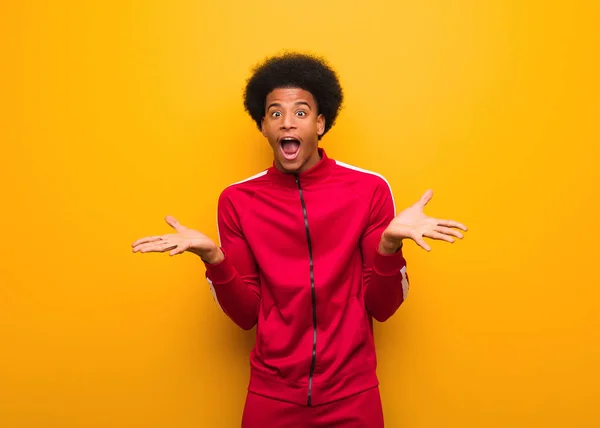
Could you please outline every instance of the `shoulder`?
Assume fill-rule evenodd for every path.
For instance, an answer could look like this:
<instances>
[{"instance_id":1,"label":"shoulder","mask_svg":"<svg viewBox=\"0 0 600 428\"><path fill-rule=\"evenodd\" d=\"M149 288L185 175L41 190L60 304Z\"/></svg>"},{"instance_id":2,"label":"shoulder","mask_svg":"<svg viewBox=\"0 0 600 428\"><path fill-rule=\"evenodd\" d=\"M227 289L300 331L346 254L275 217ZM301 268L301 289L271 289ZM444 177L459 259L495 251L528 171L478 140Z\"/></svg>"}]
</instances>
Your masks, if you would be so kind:
<instances>
[{"instance_id":1,"label":"shoulder","mask_svg":"<svg viewBox=\"0 0 600 428\"><path fill-rule=\"evenodd\" d=\"M222 191L220 197L222 199L233 199L247 197L251 197L257 189L259 189L267 184L266 177L268 170L263 170L263 171L241 180L227 185Z\"/></svg>"},{"instance_id":2,"label":"shoulder","mask_svg":"<svg viewBox=\"0 0 600 428\"><path fill-rule=\"evenodd\" d=\"M355 166L341 161L335 160L337 174L350 183L360 186L362 186L370 190L376 190L391 191L391 186L387 179L380 173Z\"/></svg>"},{"instance_id":3,"label":"shoulder","mask_svg":"<svg viewBox=\"0 0 600 428\"><path fill-rule=\"evenodd\" d=\"M345 186L365 199L371 201L371 204L379 205L387 200L390 201L395 213L395 202L393 192L390 183L382 174L339 161L335 160L338 179L343 182Z\"/></svg>"}]
</instances>

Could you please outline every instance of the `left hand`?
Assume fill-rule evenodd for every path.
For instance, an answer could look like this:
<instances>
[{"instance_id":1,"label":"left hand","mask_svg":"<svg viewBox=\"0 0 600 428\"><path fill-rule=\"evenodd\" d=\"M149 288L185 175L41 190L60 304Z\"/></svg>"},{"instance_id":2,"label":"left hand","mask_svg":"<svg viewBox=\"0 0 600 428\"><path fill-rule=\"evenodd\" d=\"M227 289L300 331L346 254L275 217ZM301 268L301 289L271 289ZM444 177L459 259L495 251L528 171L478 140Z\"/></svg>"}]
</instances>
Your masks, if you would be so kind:
<instances>
[{"instance_id":1,"label":"left hand","mask_svg":"<svg viewBox=\"0 0 600 428\"><path fill-rule=\"evenodd\" d=\"M426 251L431 251L431 247L425 242L424 237L450 242L454 242L454 238L462 239L463 235L459 230L467 231L467 226L452 220L443 220L426 216L423 212L424 208L431 199L433 195L432 190L427 190L420 199L420 200L401 212L393 219L385 230L382 235L380 246L380 252L389 254L395 252L401 247L403 239L411 239Z\"/></svg>"}]
</instances>

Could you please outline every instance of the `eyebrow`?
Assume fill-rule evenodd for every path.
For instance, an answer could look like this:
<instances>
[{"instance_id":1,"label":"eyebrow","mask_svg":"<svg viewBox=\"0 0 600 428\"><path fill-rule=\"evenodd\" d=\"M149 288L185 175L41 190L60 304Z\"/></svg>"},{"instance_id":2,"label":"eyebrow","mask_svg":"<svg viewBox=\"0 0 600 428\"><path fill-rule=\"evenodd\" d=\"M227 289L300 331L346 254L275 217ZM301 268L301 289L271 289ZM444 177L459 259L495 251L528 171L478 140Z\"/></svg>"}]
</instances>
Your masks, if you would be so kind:
<instances>
[{"instance_id":1,"label":"eyebrow","mask_svg":"<svg viewBox=\"0 0 600 428\"><path fill-rule=\"evenodd\" d=\"M311 110L312 110L310 105L307 102L303 101L299 101L294 104L295 105L306 105L310 111ZM272 107L281 107L281 104L279 103L272 103L268 105L267 110L268 110Z\"/></svg>"}]
</instances>

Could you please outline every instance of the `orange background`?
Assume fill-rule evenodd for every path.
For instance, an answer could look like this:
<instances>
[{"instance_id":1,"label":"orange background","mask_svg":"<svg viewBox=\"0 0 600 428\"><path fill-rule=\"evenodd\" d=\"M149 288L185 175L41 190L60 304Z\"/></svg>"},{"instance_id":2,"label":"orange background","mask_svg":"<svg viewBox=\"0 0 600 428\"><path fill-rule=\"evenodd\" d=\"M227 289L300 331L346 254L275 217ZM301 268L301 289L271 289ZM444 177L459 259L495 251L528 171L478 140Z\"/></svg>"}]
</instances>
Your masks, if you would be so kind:
<instances>
[{"instance_id":1,"label":"orange background","mask_svg":"<svg viewBox=\"0 0 600 428\"><path fill-rule=\"evenodd\" d=\"M321 143L333 158L384 174L392 185L399 209L415 201L428 187L436 191L426 213L457 219L471 227L465 240L454 245L434 242L431 254L408 242L406 249L412 286L407 302L389 322L376 325L380 379L388 427L599 427L600 337L598 246L599 124L598 8L593 1L490 1L368 2L368 6L344 1L267 2L121 1L4 2L0 8L2 110L0 132L2 164L0 171L2 230L0 292L0 428L239 427L248 373L248 357L254 333L240 331L216 308L195 255L131 254L130 243L141 236L170 232L163 218L168 214L216 239L215 211L218 194L228 184L247 177L270 165L269 147L242 108L241 93L252 64L285 48L312 51L327 57L340 74L347 100L337 124Z\"/></svg>"}]
</instances>

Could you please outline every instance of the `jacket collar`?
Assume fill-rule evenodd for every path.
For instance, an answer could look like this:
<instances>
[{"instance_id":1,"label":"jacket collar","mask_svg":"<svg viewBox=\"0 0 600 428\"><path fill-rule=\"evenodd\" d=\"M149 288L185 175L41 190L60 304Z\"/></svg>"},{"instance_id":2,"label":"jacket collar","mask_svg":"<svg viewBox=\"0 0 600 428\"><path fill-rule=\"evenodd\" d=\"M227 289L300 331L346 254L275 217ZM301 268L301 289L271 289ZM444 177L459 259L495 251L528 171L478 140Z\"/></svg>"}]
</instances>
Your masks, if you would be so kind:
<instances>
[{"instance_id":1,"label":"jacket collar","mask_svg":"<svg viewBox=\"0 0 600 428\"><path fill-rule=\"evenodd\" d=\"M324 149L319 147L318 151L321 158L317 164L311 168L299 174L285 173L281 171L275 166L275 161L267 171L270 178L272 180L287 187L288 186L297 188L296 177L299 177L300 184L303 188L309 185L322 181L329 176L336 161L328 157Z\"/></svg>"}]
</instances>

